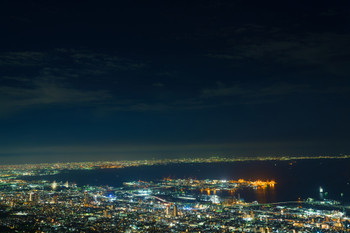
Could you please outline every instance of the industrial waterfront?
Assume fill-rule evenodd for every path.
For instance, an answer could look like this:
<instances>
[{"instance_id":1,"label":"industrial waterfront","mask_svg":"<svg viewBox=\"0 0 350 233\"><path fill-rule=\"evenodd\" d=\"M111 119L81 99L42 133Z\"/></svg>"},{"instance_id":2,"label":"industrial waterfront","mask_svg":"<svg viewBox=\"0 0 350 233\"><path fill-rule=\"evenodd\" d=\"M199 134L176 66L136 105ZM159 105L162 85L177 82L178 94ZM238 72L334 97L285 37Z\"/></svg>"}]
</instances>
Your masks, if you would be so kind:
<instances>
[{"instance_id":1,"label":"industrial waterfront","mask_svg":"<svg viewBox=\"0 0 350 233\"><path fill-rule=\"evenodd\" d=\"M183 178L223 180L236 180L240 179L253 180L274 180L279 184L272 190L267 190L263 193L258 193L251 190L241 190L241 196L247 201L257 201L265 203L299 199L299 197L305 199L309 197L317 199L322 198L326 198L338 200L342 199L345 203L350 204L350 160L346 157L342 159L286 159L263 158L255 159L249 159L233 161L223 161L226 159L211 158L213 159L196 159L178 160L171 162L167 160L159 160L116 162L81 163L51 164L50 166L42 165L34 167L27 165L26 171L31 174L23 177L20 170L18 175L23 179L28 180L36 179L38 180L59 181L63 182L68 181L73 182L80 186L87 185L106 185L116 187L122 187L124 182L137 181L137 180L150 181L166 178ZM322 195L319 192L319 187L323 187L324 191ZM345 194L341 197L341 193Z\"/></svg>"}]
</instances>

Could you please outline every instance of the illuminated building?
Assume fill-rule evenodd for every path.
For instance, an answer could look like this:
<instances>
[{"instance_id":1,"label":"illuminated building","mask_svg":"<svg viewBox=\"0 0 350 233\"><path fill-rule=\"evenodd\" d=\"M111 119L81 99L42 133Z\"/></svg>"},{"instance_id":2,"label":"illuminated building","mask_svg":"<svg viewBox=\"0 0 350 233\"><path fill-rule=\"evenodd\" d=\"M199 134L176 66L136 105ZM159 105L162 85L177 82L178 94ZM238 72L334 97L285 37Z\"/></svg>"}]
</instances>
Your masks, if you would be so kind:
<instances>
[{"instance_id":1,"label":"illuminated building","mask_svg":"<svg viewBox=\"0 0 350 233\"><path fill-rule=\"evenodd\" d=\"M173 213L175 218L176 216L177 218L178 214L177 205L174 205L174 210L173 208L174 212L175 213Z\"/></svg>"},{"instance_id":2,"label":"illuminated building","mask_svg":"<svg viewBox=\"0 0 350 233\"><path fill-rule=\"evenodd\" d=\"M57 186L57 184L55 180L51 185L52 189L55 190L56 190Z\"/></svg>"},{"instance_id":3,"label":"illuminated building","mask_svg":"<svg viewBox=\"0 0 350 233\"><path fill-rule=\"evenodd\" d=\"M89 197L87 192L85 192L84 197L84 206L87 207L89 203Z\"/></svg>"}]
</instances>

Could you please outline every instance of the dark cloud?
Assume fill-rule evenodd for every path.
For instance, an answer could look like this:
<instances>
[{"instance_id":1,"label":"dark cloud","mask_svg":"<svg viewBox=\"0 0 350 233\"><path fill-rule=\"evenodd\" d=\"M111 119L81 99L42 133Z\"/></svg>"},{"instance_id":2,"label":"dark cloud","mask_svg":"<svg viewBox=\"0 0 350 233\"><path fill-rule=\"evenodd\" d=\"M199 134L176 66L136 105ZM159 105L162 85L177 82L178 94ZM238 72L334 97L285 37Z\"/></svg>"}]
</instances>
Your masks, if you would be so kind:
<instances>
[{"instance_id":1,"label":"dark cloud","mask_svg":"<svg viewBox=\"0 0 350 233\"><path fill-rule=\"evenodd\" d=\"M258 36L256 35L246 40L237 41L233 38L231 42L233 44L224 49L224 52L208 53L208 57L231 60L234 65L237 62L258 62L264 64L278 64L297 69L298 72L300 68L304 69L307 68L317 73L321 70L330 74L346 76L350 71L348 67L350 67L350 49L349 44L350 34L330 33L313 33L291 34L277 31L272 33L273 37ZM241 28L238 33L240 34L245 29ZM249 37L247 35L242 37Z\"/></svg>"},{"instance_id":2,"label":"dark cloud","mask_svg":"<svg viewBox=\"0 0 350 233\"><path fill-rule=\"evenodd\" d=\"M152 85L155 87L164 87L164 85L165 84L161 83L157 82L159 83L153 83Z\"/></svg>"},{"instance_id":3,"label":"dark cloud","mask_svg":"<svg viewBox=\"0 0 350 233\"><path fill-rule=\"evenodd\" d=\"M145 68L145 63L132 61L133 60L104 53L99 53L94 51L70 49L56 49L51 51L39 52L35 51L13 52L6 52L0 53L0 66L9 73L0 77L0 101L2 105L1 113L6 115L20 110L47 106L52 105L60 105L64 106L71 105L91 105L96 107L97 103L101 103L113 97L112 90L109 88L111 80L107 78L115 75L119 72L130 72ZM91 80L100 79L102 76L106 76L109 83L99 86L91 85Z\"/></svg>"},{"instance_id":4,"label":"dark cloud","mask_svg":"<svg viewBox=\"0 0 350 233\"><path fill-rule=\"evenodd\" d=\"M7 79L26 83L25 85L7 86L0 86L0 101L2 108L1 113L5 115L14 111L17 111L34 107L39 107L58 104L61 105L65 105L93 103L110 98L111 96L109 92L105 90L83 90L62 84L62 78L50 77L46 77L31 79L14 77L14 78L7 77ZM28 85L29 83L29 87L24 87Z\"/></svg>"},{"instance_id":5,"label":"dark cloud","mask_svg":"<svg viewBox=\"0 0 350 233\"><path fill-rule=\"evenodd\" d=\"M58 69L58 67L66 67L85 68L89 68L92 70L105 70L105 72L109 70L134 70L146 67L146 64L142 62L137 62L130 59L106 53L98 52L91 50L63 49L62 48L43 52L37 51L7 52L0 53L0 66L6 67L7 66L14 66L18 67L25 66L37 66L41 67L50 66L55 67L51 69Z\"/></svg>"},{"instance_id":6,"label":"dark cloud","mask_svg":"<svg viewBox=\"0 0 350 233\"><path fill-rule=\"evenodd\" d=\"M119 151L109 144L134 146L146 151L145 157L157 151L170 155L177 145L181 145L181 152L194 151L201 153L206 150L220 153L220 147L227 148L232 155L241 144L262 149L259 145L270 145L263 150L272 152L275 147L287 152L303 152L322 151L315 148L318 144L326 145L324 151L340 152L334 149L334 141L344 142L349 140L350 92L350 49L349 45L350 1L322 1L317 3L292 1L281 2L210 0L181 2L157 1L117 1L102 4L93 1L77 2L28 2L0 1L0 26L2 30L0 54L0 126L0 154L10 153L11 149L4 146L30 143L32 150L27 146L12 155L28 151L42 153L57 149L61 155L84 153L88 151L84 145L97 146L93 154L98 154L99 142L104 141L112 148L110 154L132 154L129 149ZM71 148L54 148L49 145L62 145L67 141L72 142ZM155 148L168 143L168 149ZM156 145L145 150L143 144ZM279 145L278 140L284 141L287 146ZM197 148L183 146L187 143ZM41 152L39 146L47 148ZM294 146L292 142L301 142Z\"/></svg>"},{"instance_id":7,"label":"dark cloud","mask_svg":"<svg viewBox=\"0 0 350 233\"><path fill-rule=\"evenodd\" d=\"M93 67L96 71L96 69L113 70L135 70L145 68L146 64L143 62L137 62L130 59L124 57L120 57L106 53L91 51L87 50L65 49L57 49L58 56L63 56L64 59L68 59L65 57L68 56L75 65L85 67Z\"/></svg>"},{"instance_id":8,"label":"dark cloud","mask_svg":"<svg viewBox=\"0 0 350 233\"><path fill-rule=\"evenodd\" d=\"M201 97L206 98L219 97L223 97L236 96L246 98L258 98L271 97L286 96L296 94L339 94L350 93L350 86L328 86L324 88L321 88L309 85L301 84L281 83L268 86L260 86L256 88L250 87L238 86L240 85L228 86L221 82L217 82L217 87L204 89L202 91Z\"/></svg>"},{"instance_id":9,"label":"dark cloud","mask_svg":"<svg viewBox=\"0 0 350 233\"><path fill-rule=\"evenodd\" d=\"M42 52L30 51L24 51L22 52L8 52L0 53L0 66L14 66L18 67L27 66L39 66L46 62L48 58L48 54Z\"/></svg>"}]
</instances>

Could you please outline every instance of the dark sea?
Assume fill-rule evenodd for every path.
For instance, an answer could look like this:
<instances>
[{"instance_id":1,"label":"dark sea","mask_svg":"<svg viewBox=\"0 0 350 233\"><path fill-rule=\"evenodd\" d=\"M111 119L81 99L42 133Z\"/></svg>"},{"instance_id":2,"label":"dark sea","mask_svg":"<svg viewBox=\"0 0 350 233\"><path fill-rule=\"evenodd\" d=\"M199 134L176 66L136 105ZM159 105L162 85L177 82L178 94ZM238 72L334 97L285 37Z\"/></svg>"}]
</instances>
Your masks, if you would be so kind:
<instances>
[{"instance_id":1,"label":"dark sea","mask_svg":"<svg viewBox=\"0 0 350 233\"><path fill-rule=\"evenodd\" d=\"M142 180L147 181L158 180L166 177L177 178L214 179L226 180L235 179L260 180L275 180L277 183L275 188L269 188L262 190L243 190L239 191L240 197L247 201L252 201L256 200L260 203L265 203L289 201L296 201L300 197L303 201L309 197L319 200L323 198L341 201L348 205L350 202L350 159L325 159L317 160L313 159L311 160L281 161L255 161L220 163L205 163L175 164L133 167L118 169L78 170L64 170L62 173L55 175L35 177L27 177L26 180L35 179L43 179L51 181L67 181L76 183L78 186L89 185L122 187L123 182ZM321 186L325 192L322 193L318 192Z\"/></svg>"}]
</instances>

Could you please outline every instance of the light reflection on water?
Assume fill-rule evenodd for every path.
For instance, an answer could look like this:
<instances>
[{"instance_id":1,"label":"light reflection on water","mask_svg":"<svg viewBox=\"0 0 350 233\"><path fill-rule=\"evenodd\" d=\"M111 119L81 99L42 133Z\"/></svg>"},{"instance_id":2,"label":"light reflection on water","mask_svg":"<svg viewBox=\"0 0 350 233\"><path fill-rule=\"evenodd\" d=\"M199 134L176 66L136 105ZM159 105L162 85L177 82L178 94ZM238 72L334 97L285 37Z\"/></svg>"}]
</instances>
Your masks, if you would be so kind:
<instances>
[{"instance_id":1,"label":"light reflection on water","mask_svg":"<svg viewBox=\"0 0 350 233\"><path fill-rule=\"evenodd\" d=\"M276 202L276 195L275 188L273 187L269 187L265 188L260 188L253 190L255 191L255 195L256 199L259 203L263 203Z\"/></svg>"}]
</instances>

